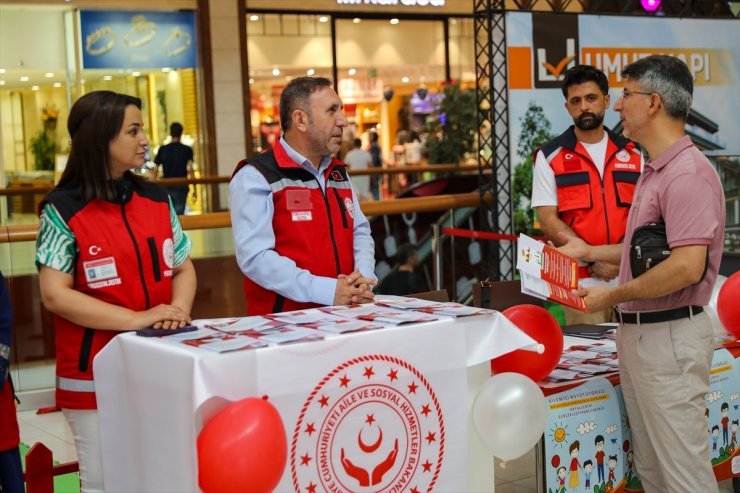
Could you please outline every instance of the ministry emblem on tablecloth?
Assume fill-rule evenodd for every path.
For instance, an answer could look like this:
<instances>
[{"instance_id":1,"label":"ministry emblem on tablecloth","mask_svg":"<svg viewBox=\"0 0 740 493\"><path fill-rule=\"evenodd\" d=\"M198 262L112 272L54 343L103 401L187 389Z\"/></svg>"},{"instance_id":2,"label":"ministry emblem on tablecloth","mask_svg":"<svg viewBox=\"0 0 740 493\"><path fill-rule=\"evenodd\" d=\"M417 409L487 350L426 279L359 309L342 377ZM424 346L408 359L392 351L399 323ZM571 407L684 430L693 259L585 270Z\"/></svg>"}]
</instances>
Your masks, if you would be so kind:
<instances>
[{"instance_id":1,"label":"ministry emblem on tablecloth","mask_svg":"<svg viewBox=\"0 0 740 493\"><path fill-rule=\"evenodd\" d=\"M434 391L421 373L407 362L386 355L369 355L346 361L326 375L310 394L303 406L294 430L290 451L291 474L296 492L377 492L394 493L403 491L417 493L432 491L439 475L444 455L445 435L444 422L440 406Z\"/></svg>"}]
</instances>

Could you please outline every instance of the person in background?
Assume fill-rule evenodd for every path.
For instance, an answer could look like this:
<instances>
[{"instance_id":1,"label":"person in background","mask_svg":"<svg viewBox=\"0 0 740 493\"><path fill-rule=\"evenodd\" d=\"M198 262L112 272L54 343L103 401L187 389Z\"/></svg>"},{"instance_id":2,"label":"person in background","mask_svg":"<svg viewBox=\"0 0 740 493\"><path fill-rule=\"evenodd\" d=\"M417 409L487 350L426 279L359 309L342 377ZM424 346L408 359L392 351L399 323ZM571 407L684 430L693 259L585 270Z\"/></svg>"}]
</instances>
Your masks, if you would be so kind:
<instances>
[{"instance_id":1,"label":"person in background","mask_svg":"<svg viewBox=\"0 0 740 493\"><path fill-rule=\"evenodd\" d=\"M399 295L407 295L426 291L421 277L415 270L419 263L418 254L416 247L409 243L400 245L396 253L396 258L399 265L397 269L382 279L377 289L378 294Z\"/></svg>"},{"instance_id":2,"label":"person in background","mask_svg":"<svg viewBox=\"0 0 740 493\"><path fill-rule=\"evenodd\" d=\"M41 203L36 257L42 301L47 309L54 314L56 338L56 403L62 410L72 430L79 460L82 493L104 491L93 359L118 333L151 327L165 331L185 326L189 322L196 286L195 270L189 258L191 243L183 231L165 188L134 175L130 170L143 165L148 145L143 129L140 99L108 91L94 91L79 98L71 108L68 123L71 146L68 163L58 184Z\"/></svg>"},{"instance_id":3,"label":"person in background","mask_svg":"<svg viewBox=\"0 0 740 493\"><path fill-rule=\"evenodd\" d=\"M591 245L617 244L622 241L635 186L641 170L642 156L635 143L613 133L604 126L603 120L610 103L608 79L600 69L586 65L578 65L566 71L562 85L566 108L575 124L536 152L533 176L532 205L536 210L543 232L557 246L564 244L559 232L580 237ZM599 262L588 264L582 263L579 273L580 282L584 287L610 281L618 275L618 266ZM585 323L596 324L611 321L612 310L609 306L599 313L587 314L564 306L566 324Z\"/></svg>"},{"instance_id":4,"label":"person in background","mask_svg":"<svg viewBox=\"0 0 740 493\"><path fill-rule=\"evenodd\" d=\"M369 143L370 141L369 151L372 157L372 167L378 169L383 168L382 150L378 142L378 133L372 130L369 134ZM372 196L376 200L380 200L380 191L383 177L380 175L374 175L370 177L370 188Z\"/></svg>"},{"instance_id":5,"label":"person in background","mask_svg":"<svg viewBox=\"0 0 740 493\"><path fill-rule=\"evenodd\" d=\"M299 77L287 84L280 97L280 118L283 134L272 150L241 161L236 167L229 186L232 224L237 261L245 277L245 290L248 315L258 315L305 308L320 305L339 305L373 300L371 287L374 283L374 245L369 224L361 210L344 163L332 158L339 148L343 130L349 124L343 113L343 104L327 78Z\"/></svg>"},{"instance_id":6,"label":"person in background","mask_svg":"<svg viewBox=\"0 0 740 493\"><path fill-rule=\"evenodd\" d=\"M350 169L350 175L353 188L357 196L360 201L369 200L373 197L370 191L370 176L366 175L356 176L351 172L355 170L369 169L372 165L372 156L368 151L361 148L362 144L361 139L357 138L353 142L353 148L346 155L344 160Z\"/></svg>"},{"instance_id":7,"label":"person in background","mask_svg":"<svg viewBox=\"0 0 740 493\"><path fill-rule=\"evenodd\" d=\"M9 373L9 363L12 339L12 330L13 324L12 307L5 278L0 271L0 490L4 493L21 493L25 491L23 473L19 447L20 440L13 387Z\"/></svg>"},{"instance_id":8,"label":"person in background","mask_svg":"<svg viewBox=\"0 0 740 493\"><path fill-rule=\"evenodd\" d=\"M619 324L616 339L620 370L620 382L634 440L635 464L646 493L679 491L712 493L718 491L708 449L705 395L710 391L709 378L714 349L714 338L710 320L703 308L709 301L716 281L723 251L726 207L722 184L715 168L685 133L685 124L692 104L693 78L688 66L678 58L665 55L652 55L626 66L621 73L625 83L622 95L615 105L624 126L624 134L639 143L648 153L649 159L637 184L634 202L629 214L623 245L589 245L581 239L563 233L561 239L565 244L561 249L572 256L592 262L620 263L618 287L595 286L578 290L590 312L596 312L616 304ZM630 245L636 228L663 220L670 256L634 277L631 267Z\"/></svg>"},{"instance_id":9,"label":"person in background","mask_svg":"<svg viewBox=\"0 0 740 493\"><path fill-rule=\"evenodd\" d=\"M163 178L195 178L193 168L193 149L181 142L183 127L179 122L173 122L170 127L171 143L161 146L154 160L155 164L162 166L163 174ZM172 200L175 210L178 215L184 214L186 202L189 190L189 185L180 185L176 186L167 186L166 188Z\"/></svg>"}]
</instances>

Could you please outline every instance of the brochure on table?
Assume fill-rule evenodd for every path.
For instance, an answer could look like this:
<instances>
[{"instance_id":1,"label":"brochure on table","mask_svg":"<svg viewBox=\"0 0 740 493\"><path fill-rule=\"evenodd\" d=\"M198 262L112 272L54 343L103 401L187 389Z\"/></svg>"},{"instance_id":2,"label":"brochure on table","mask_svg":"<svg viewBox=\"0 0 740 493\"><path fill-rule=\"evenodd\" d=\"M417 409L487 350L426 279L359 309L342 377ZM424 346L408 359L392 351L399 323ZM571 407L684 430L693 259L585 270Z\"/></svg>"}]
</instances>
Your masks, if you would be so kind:
<instances>
[{"instance_id":1,"label":"brochure on table","mask_svg":"<svg viewBox=\"0 0 740 493\"><path fill-rule=\"evenodd\" d=\"M520 272L522 293L559 303L585 312L586 308L583 300L571 292L578 287L578 264L577 260L544 243L520 233L518 243L517 268Z\"/></svg>"}]
</instances>

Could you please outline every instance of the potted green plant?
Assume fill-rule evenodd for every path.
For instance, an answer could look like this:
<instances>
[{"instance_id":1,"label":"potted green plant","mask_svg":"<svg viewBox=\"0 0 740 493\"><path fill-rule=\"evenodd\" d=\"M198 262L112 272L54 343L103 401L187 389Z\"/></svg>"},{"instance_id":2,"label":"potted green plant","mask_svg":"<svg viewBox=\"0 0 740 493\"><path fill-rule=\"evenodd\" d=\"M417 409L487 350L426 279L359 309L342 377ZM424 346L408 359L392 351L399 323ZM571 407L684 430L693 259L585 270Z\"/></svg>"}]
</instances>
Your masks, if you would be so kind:
<instances>
[{"instance_id":1,"label":"potted green plant","mask_svg":"<svg viewBox=\"0 0 740 493\"><path fill-rule=\"evenodd\" d=\"M34 168L37 170L42 170L53 171L55 164L56 143L45 127L37 133L30 141L30 149L34 157Z\"/></svg>"},{"instance_id":2,"label":"potted green plant","mask_svg":"<svg viewBox=\"0 0 740 493\"><path fill-rule=\"evenodd\" d=\"M425 143L429 164L445 163L454 164L460 163L466 152L472 152L477 122L476 118L477 106L474 90L462 91L459 84L454 82L445 85L442 99L438 108L426 125L425 131L430 133Z\"/></svg>"}]
</instances>

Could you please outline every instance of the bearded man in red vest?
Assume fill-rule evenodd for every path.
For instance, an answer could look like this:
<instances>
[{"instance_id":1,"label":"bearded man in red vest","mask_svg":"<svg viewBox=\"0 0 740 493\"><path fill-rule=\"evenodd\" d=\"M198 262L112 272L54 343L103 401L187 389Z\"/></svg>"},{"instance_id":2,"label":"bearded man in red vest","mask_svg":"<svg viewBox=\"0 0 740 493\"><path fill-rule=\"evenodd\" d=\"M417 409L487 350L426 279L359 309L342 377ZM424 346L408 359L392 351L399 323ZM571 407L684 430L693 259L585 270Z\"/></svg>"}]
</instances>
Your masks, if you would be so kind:
<instances>
[{"instance_id":1,"label":"bearded man in red vest","mask_svg":"<svg viewBox=\"0 0 740 493\"><path fill-rule=\"evenodd\" d=\"M533 179L532 206L536 209L541 227L546 236L558 247L565 242L559 233L579 237L591 245L619 244L624 236L629 208L632 204L634 189L642 168L642 158L639 148L631 141L610 131L603 124L605 112L611 104L607 76L599 69L586 65L578 65L569 69L564 76L562 91L566 99L565 106L574 122L565 132L536 151ZM603 283L616 283L619 266L600 262L582 263L579 270L580 284L585 287ZM566 324L609 322L612 316L611 308L589 315L565 306Z\"/></svg>"},{"instance_id":2,"label":"bearded man in red vest","mask_svg":"<svg viewBox=\"0 0 740 493\"><path fill-rule=\"evenodd\" d=\"M343 112L343 104L327 78L302 77L291 80L280 96L280 117L283 134L273 149L239 162L230 182L231 217L237 261L244 275L248 315L256 315L308 308L323 305L339 305L373 300L372 286L377 282L374 273L374 245L368 222L360 208L344 163L331 157L339 150L344 128L349 124Z\"/></svg>"}]
</instances>

